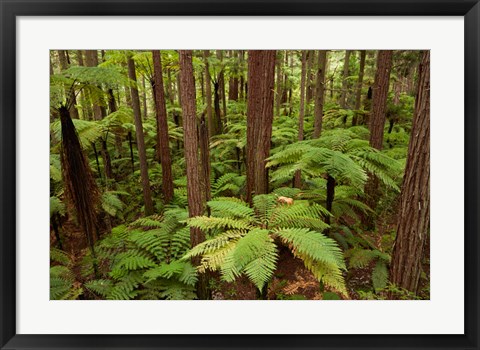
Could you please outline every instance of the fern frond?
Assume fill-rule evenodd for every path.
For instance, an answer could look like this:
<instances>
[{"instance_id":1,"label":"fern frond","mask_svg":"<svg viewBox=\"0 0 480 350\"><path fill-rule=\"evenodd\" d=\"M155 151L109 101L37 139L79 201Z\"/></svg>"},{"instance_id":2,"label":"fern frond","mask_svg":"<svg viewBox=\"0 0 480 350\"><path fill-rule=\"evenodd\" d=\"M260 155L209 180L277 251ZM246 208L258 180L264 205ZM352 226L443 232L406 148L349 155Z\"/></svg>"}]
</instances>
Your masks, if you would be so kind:
<instances>
[{"instance_id":1,"label":"fern frond","mask_svg":"<svg viewBox=\"0 0 480 350\"><path fill-rule=\"evenodd\" d=\"M227 254L221 267L222 274L222 278L227 281L232 282L244 272L255 285L261 290L265 284L270 280L276 267L276 262L278 258L276 247L269 235L269 230L255 229L239 239L234 248Z\"/></svg>"},{"instance_id":2,"label":"fern frond","mask_svg":"<svg viewBox=\"0 0 480 350\"><path fill-rule=\"evenodd\" d=\"M286 245L290 246L294 254L300 253L303 256L309 257L313 260L332 266L336 266L340 269L346 269L342 252L334 240L325 236L321 233L302 228L282 228L274 230L274 231Z\"/></svg>"},{"instance_id":3,"label":"fern frond","mask_svg":"<svg viewBox=\"0 0 480 350\"><path fill-rule=\"evenodd\" d=\"M208 202L208 206L212 209L212 214L218 217L244 218L248 221L252 220L254 214L254 210L248 206L248 204L237 199L234 199L230 197L221 197Z\"/></svg>"},{"instance_id":4,"label":"fern frond","mask_svg":"<svg viewBox=\"0 0 480 350\"><path fill-rule=\"evenodd\" d=\"M248 220L240 219L234 219L226 217L218 218L220 217L214 217L200 216L192 218L187 221L190 226L196 227L202 230L219 229L247 229L251 228Z\"/></svg>"},{"instance_id":5,"label":"fern frond","mask_svg":"<svg viewBox=\"0 0 480 350\"><path fill-rule=\"evenodd\" d=\"M383 289L387 286L388 278L388 272L387 265L382 260L378 260L372 272L372 280L373 286L375 290L379 290Z\"/></svg>"}]
</instances>

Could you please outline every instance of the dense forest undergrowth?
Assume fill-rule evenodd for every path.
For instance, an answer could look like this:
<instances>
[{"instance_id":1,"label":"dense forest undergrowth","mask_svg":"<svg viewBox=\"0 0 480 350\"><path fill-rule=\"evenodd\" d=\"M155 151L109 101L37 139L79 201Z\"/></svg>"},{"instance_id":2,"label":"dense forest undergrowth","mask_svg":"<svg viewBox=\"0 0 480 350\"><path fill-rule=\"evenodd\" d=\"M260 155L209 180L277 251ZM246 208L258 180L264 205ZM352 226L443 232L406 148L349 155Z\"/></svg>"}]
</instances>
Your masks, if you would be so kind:
<instances>
[{"instance_id":1,"label":"dense forest undergrowth","mask_svg":"<svg viewBox=\"0 0 480 350\"><path fill-rule=\"evenodd\" d=\"M430 57L428 51L319 50L207 50L199 51L51 50L50 55L50 145L50 244L50 299L115 300L146 299L266 299L271 300L430 299L429 286L429 83Z\"/></svg>"}]
</instances>

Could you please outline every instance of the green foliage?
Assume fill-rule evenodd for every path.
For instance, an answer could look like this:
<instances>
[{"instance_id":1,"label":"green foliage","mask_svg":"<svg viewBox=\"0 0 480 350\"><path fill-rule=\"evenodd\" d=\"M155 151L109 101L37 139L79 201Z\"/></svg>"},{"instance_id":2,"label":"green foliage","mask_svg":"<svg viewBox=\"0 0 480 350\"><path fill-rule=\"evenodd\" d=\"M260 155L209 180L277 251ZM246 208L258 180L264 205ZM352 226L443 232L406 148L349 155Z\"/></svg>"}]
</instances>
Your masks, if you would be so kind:
<instances>
[{"instance_id":1,"label":"green foliage","mask_svg":"<svg viewBox=\"0 0 480 350\"><path fill-rule=\"evenodd\" d=\"M50 300L72 300L79 299L77 298L84 293L80 283L76 282L76 278L71 268L72 266L72 260L66 253L58 249L51 248L50 253L50 260L54 263L50 268Z\"/></svg>"},{"instance_id":2,"label":"green foliage","mask_svg":"<svg viewBox=\"0 0 480 350\"><path fill-rule=\"evenodd\" d=\"M223 280L231 282L244 273L261 291L270 280L277 267L278 253L277 238L297 256L303 260L307 268L314 274L317 279L347 295L342 273L345 268L342 253L334 241L320 232L329 226L322 222L318 217L326 212L321 206L301 201L290 206L278 203L276 194L270 195L258 195L253 198L254 205L252 209L247 204L236 198L222 198L207 203L212 210L212 217L196 217L188 220L189 225L207 231L215 231L212 238L194 247L183 257L184 261L198 255L202 257L198 271L203 272L207 270L220 270Z\"/></svg>"},{"instance_id":3,"label":"green foliage","mask_svg":"<svg viewBox=\"0 0 480 350\"><path fill-rule=\"evenodd\" d=\"M195 286L197 279L197 271L189 262L178 260L186 253L190 246L190 235L188 227L181 223L188 216L184 210L172 209L167 211L161 216L154 216L138 219L127 226L123 225L112 228L112 233L104 238L96 245L97 255L100 265L108 268L102 270L100 278L88 281L85 286L89 291L103 298L115 300L146 299L195 299Z\"/></svg>"}]
</instances>

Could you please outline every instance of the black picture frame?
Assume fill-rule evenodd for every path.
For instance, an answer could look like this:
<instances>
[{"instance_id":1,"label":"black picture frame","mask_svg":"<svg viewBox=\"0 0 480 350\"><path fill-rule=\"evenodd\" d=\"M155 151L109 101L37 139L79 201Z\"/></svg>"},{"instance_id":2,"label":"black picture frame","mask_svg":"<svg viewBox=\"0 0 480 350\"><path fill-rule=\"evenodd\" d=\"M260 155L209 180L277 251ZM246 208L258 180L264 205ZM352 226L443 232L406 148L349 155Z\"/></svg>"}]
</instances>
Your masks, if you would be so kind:
<instances>
[{"instance_id":1,"label":"black picture frame","mask_svg":"<svg viewBox=\"0 0 480 350\"><path fill-rule=\"evenodd\" d=\"M1 287L0 292L0 349L105 349L109 348L136 349L225 349L229 348L244 349L345 349L349 348L406 349L479 349L479 266L478 213L479 117L480 7L478 0L356 0L198 0L102 0L98 1L86 0L67 1L63 0L0 0L1 29L0 82L1 86L0 101L1 112L0 119L0 250ZM252 16L265 15L301 15L410 16L464 16L465 23L465 178L465 335L459 335L40 335L16 333L16 121L15 93L16 89L16 16L57 16L76 16L211 15L215 16L246 15Z\"/></svg>"}]
</instances>

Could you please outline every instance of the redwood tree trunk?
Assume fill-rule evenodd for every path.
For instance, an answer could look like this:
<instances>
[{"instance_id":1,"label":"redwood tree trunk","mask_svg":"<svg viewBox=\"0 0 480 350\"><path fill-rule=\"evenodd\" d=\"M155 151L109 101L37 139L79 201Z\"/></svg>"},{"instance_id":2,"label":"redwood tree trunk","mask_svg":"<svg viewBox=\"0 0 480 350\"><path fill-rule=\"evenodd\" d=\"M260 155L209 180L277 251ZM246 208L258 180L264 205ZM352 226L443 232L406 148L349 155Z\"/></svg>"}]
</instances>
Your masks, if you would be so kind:
<instances>
[{"instance_id":1,"label":"redwood tree trunk","mask_svg":"<svg viewBox=\"0 0 480 350\"><path fill-rule=\"evenodd\" d=\"M327 54L326 50L320 50L318 56L318 65L316 77L315 99L314 120L314 127L313 138L318 138L321 134L323 119L323 110L325 94L325 77L327 58Z\"/></svg>"},{"instance_id":2,"label":"redwood tree trunk","mask_svg":"<svg viewBox=\"0 0 480 350\"><path fill-rule=\"evenodd\" d=\"M386 111L390 74L392 63L392 51L388 50L382 50L378 52L377 63L377 67L373 89L372 108L370 119L370 146L379 150L381 150L383 145L385 121L386 121ZM375 209L379 195L378 190L379 182L377 177L370 174L369 179L366 184L367 204L371 209ZM374 226L373 218L371 214L366 223L370 229Z\"/></svg>"},{"instance_id":3,"label":"redwood tree trunk","mask_svg":"<svg viewBox=\"0 0 480 350\"><path fill-rule=\"evenodd\" d=\"M148 167L147 163L144 139L142 120L140 106L140 102L138 90L136 86L132 86L130 88L132 100L137 142L137 146L140 165L141 176L145 208L145 215L148 216L152 215L154 211L150 188L150 185L148 175ZM135 63L130 55L127 60L129 78L137 83L135 67Z\"/></svg>"},{"instance_id":4,"label":"redwood tree trunk","mask_svg":"<svg viewBox=\"0 0 480 350\"><path fill-rule=\"evenodd\" d=\"M173 199L173 180L171 166L171 160L169 144L169 138L167 117L166 104L162 71L162 65L160 51L155 50L151 52L153 56L154 80L154 94L157 119L157 156L161 163L162 169L162 186L165 202L168 203Z\"/></svg>"},{"instance_id":5,"label":"redwood tree trunk","mask_svg":"<svg viewBox=\"0 0 480 350\"><path fill-rule=\"evenodd\" d=\"M276 50L250 50L248 53L248 94L247 119L247 201L251 203L253 195L263 194L268 193L268 173L265 167L270 150L273 116L274 94L275 58Z\"/></svg>"},{"instance_id":6,"label":"redwood tree trunk","mask_svg":"<svg viewBox=\"0 0 480 350\"><path fill-rule=\"evenodd\" d=\"M301 81L300 90L300 101L299 112L298 135L298 140L301 141L304 139L304 127L305 105L306 89L307 67L307 51L303 49L302 56ZM301 188L301 174L300 170L296 170L294 178L294 187Z\"/></svg>"},{"instance_id":7,"label":"redwood tree trunk","mask_svg":"<svg viewBox=\"0 0 480 350\"><path fill-rule=\"evenodd\" d=\"M192 61L192 50L179 50L180 77L180 92L182 104L183 123L184 133L184 153L186 165L187 181L187 190L189 217L193 217L203 215L205 207L205 203L201 188L198 151L199 145L197 133L196 101L194 75ZM206 275L200 274L197 286L197 292L199 299L208 299L208 293ZM198 228L190 227L191 247L198 245L205 240L205 233ZM193 262L196 266L200 260L198 256Z\"/></svg>"},{"instance_id":8,"label":"redwood tree trunk","mask_svg":"<svg viewBox=\"0 0 480 350\"><path fill-rule=\"evenodd\" d=\"M391 282L414 293L418 293L418 286L422 268L422 260L425 244L429 233L430 181L430 78L430 52L425 50L420 67L419 78L411 136L409 146L406 168L402 187L400 207L400 213L398 217L397 234L392 256L391 269Z\"/></svg>"},{"instance_id":9,"label":"redwood tree trunk","mask_svg":"<svg viewBox=\"0 0 480 350\"><path fill-rule=\"evenodd\" d=\"M370 119L370 145L378 150L382 149L386 116L386 111L390 74L392 63L392 50L382 50L378 52L377 67L373 90L372 109Z\"/></svg>"}]
</instances>

